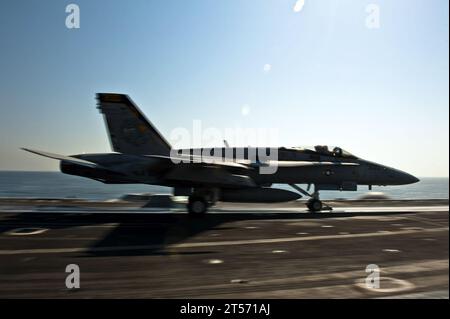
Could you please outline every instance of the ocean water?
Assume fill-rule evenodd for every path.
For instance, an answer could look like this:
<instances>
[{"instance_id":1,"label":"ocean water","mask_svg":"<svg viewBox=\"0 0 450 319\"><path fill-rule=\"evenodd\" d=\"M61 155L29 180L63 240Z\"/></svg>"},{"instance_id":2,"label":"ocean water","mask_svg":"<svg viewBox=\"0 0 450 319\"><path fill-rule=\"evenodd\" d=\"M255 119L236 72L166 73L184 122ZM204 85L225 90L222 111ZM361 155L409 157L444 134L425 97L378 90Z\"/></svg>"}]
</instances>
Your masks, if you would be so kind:
<instances>
[{"instance_id":1,"label":"ocean water","mask_svg":"<svg viewBox=\"0 0 450 319\"><path fill-rule=\"evenodd\" d=\"M126 194L135 193L150 193L167 194L171 193L171 188L148 185L107 185L103 183L80 177L66 175L59 172L34 172L0 171L0 197L22 197L45 198L82 198L100 200L114 199ZM449 178L421 178L420 182L415 184L403 186L373 187L372 192L381 192L393 199L449 199ZM321 191L321 199L334 199L338 198L349 199L355 199L367 193L368 189L362 186L355 192ZM292 190L288 185L274 185L274 187Z\"/></svg>"}]
</instances>

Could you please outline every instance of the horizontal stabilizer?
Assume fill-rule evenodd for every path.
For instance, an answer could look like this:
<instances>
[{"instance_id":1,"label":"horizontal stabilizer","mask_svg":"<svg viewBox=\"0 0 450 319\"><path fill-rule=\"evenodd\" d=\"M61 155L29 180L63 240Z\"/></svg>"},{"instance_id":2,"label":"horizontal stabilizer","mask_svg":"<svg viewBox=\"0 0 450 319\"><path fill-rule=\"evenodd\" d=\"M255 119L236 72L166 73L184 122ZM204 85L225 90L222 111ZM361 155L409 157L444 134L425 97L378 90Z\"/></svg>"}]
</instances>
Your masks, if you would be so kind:
<instances>
[{"instance_id":1,"label":"horizontal stabilizer","mask_svg":"<svg viewBox=\"0 0 450 319\"><path fill-rule=\"evenodd\" d=\"M84 160L73 157L56 154L42 151L29 149L25 148L22 148L23 150L42 156L71 163L80 165L93 168L97 168L101 167L98 164Z\"/></svg>"}]
</instances>

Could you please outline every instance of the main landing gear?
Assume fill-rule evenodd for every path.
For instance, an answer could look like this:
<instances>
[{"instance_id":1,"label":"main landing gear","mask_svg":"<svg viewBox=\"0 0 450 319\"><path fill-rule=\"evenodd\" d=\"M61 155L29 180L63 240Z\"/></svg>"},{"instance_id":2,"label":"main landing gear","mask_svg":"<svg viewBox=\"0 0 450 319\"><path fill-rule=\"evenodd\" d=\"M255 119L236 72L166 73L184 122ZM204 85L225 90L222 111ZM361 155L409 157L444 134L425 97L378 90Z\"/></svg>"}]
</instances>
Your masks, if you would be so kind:
<instances>
[{"instance_id":1,"label":"main landing gear","mask_svg":"<svg viewBox=\"0 0 450 319\"><path fill-rule=\"evenodd\" d=\"M308 191L306 191L300 187L294 184L290 184L290 186L304 195L310 197L306 204L307 207L310 212L319 212L323 210L332 210L332 207L329 206L323 203L320 199L319 194L319 190L318 190L315 185L315 189L313 193L312 194L308 193L310 185L308 185Z\"/></svg>"},{"instance_id":2,"label":"main landing gear","mask_svg":"<svg viewBox=\"0 0 450 319\"><path fill-rule=\"evenodd\" d=\"M192 216L201 216L205 214L210 206L214 205L218 199L219 195L219 189L196 189L189 197L187 207L188 213Z\"/></svg>"},{"instance_id":3,"label":"main landing gear","mask_svg":"<svg viewBox=\"0 0 450 319\"><path fill-rule=\"evenodd\" d=\"M187 208L190 215L200 216L206 213L208 208L208 204L205 198L201 196L190 195L188 201Z\"/></svg>"}]
</instances>

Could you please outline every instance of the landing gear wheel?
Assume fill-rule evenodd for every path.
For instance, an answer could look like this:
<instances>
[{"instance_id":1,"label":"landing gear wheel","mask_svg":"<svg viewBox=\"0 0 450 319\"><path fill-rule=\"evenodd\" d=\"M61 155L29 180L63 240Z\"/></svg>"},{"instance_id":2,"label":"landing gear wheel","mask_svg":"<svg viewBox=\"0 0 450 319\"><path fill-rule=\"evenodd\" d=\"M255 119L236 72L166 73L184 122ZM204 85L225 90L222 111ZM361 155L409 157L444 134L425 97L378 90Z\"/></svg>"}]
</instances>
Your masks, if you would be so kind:
<instances>
[{"instance_id":1,"label":"landing gear wheel","mask_svg":"<svg viewBox=\"0 0 450 319\"><path fill-rule=\"evenodd\" d=\"M203 197L199 196L190 196L189 199L187 207L188 209L189 214L193 216L200 216L206 213L206 212L208 208L208 204L206 200Z\"/></svg>"},{"instance_id":2,"label":"landing gear wheel","mask_svg":"<svg viewBox=\"0 0 450 319\"><path fill-rule=\"evenodd\" d=\"M323 207L323 205L321 201L317 199L312 199L308 201L307 206L310 211L315 212L321 211Z\"/></svg>"}]
</instances>

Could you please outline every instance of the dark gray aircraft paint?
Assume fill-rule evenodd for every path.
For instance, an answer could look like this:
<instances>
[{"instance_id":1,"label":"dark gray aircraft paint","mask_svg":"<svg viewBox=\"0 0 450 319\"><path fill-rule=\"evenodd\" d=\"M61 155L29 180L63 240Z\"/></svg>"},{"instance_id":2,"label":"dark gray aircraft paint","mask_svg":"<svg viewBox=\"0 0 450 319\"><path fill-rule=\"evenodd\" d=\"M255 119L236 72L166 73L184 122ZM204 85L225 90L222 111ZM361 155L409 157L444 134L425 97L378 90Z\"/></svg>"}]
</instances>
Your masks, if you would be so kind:
<instances>
[{"instance_id":1,"label":"dark gray aircraft paint","mask_svg":"<svg viewBox=\"0 0 450 319\"><path fill-rule=\"evenodd\" d=\"M356 191L358 185L401 185L419 182L416 177L399 170L361 159L338 147L330 149L326 146L317 146L313 148L242 148L222 147L211 149L191 149L173 150L167 141L138 108L127 95L119 94L102 93L97 94L98 108L104 117L112 148L115 153L85 154L66 156L28 149L24 150L61 161L60 168L63 173L85 177L109 184L150 184L174 187L174 195L189 196L188 211L193 214L200 214L206 212L208 207L218 201L245 202L279 202L295 200L304 196L311 197L306 206L312 211L321 211L323 206L319 198L319 190ZM274 183L291 185L295 191L291 191L269 188ZM296 184L314 185L314 192L300 188ZM273 166L277 168L270 174L262 173L262 169ZM276 160L267 160L266 154L276 154Z\"/></svg>"}]
</instances>

